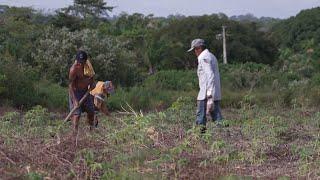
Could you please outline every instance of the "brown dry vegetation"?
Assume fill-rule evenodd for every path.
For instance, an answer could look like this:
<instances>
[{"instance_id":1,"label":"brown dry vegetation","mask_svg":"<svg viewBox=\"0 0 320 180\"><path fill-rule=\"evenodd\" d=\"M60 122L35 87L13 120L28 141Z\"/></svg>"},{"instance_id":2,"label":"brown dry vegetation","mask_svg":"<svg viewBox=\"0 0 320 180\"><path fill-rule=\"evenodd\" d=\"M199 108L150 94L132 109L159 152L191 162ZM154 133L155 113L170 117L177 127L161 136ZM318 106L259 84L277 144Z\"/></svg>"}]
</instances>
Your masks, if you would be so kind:
<instances>
[{"instance_id":1,"label":"brown dry vegetation","mask_svg":"<svg viewBox=\"0 0 320 180\"><path fill-rule=\"evenodd\" d=\"M2 119L0 142L0 173L2 179L15 179L25 178L36 179L42 177L46 179L165 179L197 179L228 178L234 179L247 177L276 179L281 177L315 179L320 177L320 134L319 130L320 114L316 109L306 111L302 108L297 109L261 108L245 105L240 109L225 109L223 112L225 116L225 127L217 127L214 122L208 122L208 130L206 134L200 135L198 129L193 127L194 121L193 106L180 107L178 102L167 111L145 115L141 114L103 119L99 128L90 132L83 123L77 141L71 136L70 125L57 120L45 120L41 118L51 117L39 107L28 115L15 115L5 114ZM46 123L33 123L28 119L31 113L33 118ZM17 122L14 118L21 118Z\"/></svg>"}]
</instances>

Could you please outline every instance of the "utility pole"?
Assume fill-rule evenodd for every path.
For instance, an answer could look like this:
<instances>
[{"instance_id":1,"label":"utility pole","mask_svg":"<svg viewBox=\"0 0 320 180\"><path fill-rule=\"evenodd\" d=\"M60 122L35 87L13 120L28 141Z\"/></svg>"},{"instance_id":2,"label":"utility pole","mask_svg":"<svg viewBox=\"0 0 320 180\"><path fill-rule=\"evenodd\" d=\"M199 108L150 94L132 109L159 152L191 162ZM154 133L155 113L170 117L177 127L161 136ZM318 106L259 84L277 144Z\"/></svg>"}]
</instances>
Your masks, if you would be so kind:
<instances>
[{"instance_id":1,"label":"utility pole","mask_svg":"<svg viewBox=\"0 0 320 180\"><path fill-rule=\"evenodd\" d=\"M227 57L226 42L226 30L225 32L226 26L222 26L223 32L222 31L223 41L223 63L226 64L227 64Z\"/></svg>"},{"instance_id":2,"label":"utility pole","mask_svg":"<svg viewBox=\"0 0 320 180\"><path fill-rule=\"evenodd\" d=\"M226 26L222 26L222 34L218 34L216 35L216 39L221 40L222 38L223 44L223 63L226 64L227 64L227 49L226 40L226 36L228 36L230 35L226 34Z\"/></svg>"}]
</instances>

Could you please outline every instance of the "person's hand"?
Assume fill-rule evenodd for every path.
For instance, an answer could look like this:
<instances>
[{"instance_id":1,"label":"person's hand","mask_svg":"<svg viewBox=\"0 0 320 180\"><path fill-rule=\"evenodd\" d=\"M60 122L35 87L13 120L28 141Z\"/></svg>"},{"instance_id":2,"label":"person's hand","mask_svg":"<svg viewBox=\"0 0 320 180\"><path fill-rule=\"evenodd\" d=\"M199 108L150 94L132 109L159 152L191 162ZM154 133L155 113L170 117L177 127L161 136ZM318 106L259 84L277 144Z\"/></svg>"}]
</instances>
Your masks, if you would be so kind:
<instances>
[{"instance_id":1,"label":"person's hand","mask_svg":"<svg viewBox=\"0 0 320 180\"><path fill-rule=\"evenodd\" d=\"M93 82L91 83L90 83L89 87L89 91L92 91L96 86L97 85Z\"/></svg>"},{"instance_id":2,"label":"person's hand","mask_svg":"<svg viewBox=\"0 0 320 180\"><path fill-rule=\"evenodd\" d=\"M210 88L208 91L207 89L207 94L206 95L208 99L211 98L212 98L212 90Z\"/></svg>"},{"instance_id":3,"label":"person's hand","mask_svg":"<svg viewBox=\"0 0 320 180\"><path fill-rule=\"evenodd\" d=\"M74 107L79 107L80 106L79 101L75 100L74 100L73 104L74 102Z\"/></svg>"},{"instance_id":4,"label":"person's hand","mask_svg":"<svg viewBox=\"0 0 320 180\"><path fill-rule=\"evenodd\" d=\"M213 101L212 97L207 99L207 103L206 114L209 115L213 109Z\"/></svg>"}]
</instances>

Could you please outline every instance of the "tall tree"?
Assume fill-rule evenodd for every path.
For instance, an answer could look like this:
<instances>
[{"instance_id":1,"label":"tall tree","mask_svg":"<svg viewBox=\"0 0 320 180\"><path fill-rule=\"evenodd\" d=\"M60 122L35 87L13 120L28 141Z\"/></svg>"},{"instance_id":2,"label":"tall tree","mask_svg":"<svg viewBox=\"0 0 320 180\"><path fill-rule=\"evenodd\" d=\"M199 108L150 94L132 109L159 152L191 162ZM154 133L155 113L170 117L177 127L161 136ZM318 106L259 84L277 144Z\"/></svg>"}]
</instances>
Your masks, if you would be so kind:
<instances>
[{"instance_id":1,"label":"tall tree","mask_svg":"<svg viewBox=\"0 0 320 180\"><path fill-rule=\"evenodd\" d=\"M111 12L112 11L114 7L110 6L107 6L107 2L104 2L104 0L74 0L74 4L68 7L63 9L64 12L70 15L71 15L83 18L92 17L96 18L100 18L107 17L109 12Z\"/></svg>"}]
</instances>

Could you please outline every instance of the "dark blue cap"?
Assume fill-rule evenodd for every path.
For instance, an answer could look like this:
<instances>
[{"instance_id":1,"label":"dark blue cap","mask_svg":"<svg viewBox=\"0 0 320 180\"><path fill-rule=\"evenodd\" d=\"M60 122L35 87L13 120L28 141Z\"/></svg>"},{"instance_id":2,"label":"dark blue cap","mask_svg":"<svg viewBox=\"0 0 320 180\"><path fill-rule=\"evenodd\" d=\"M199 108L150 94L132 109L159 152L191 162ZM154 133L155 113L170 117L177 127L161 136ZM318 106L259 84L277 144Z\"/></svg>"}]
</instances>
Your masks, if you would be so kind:
<instances>
[{"instance_id":1,"label":"dark blue cap","mask_svg":"<svg viewBox=\"0 0 320 180\"><path fill-rule=\"evenodd\" d=\"M88 57L86 52L81 50L77 52L76 59L79 63L85 63L87 59L87 57Z\"/></svg>"}]
</instances>

